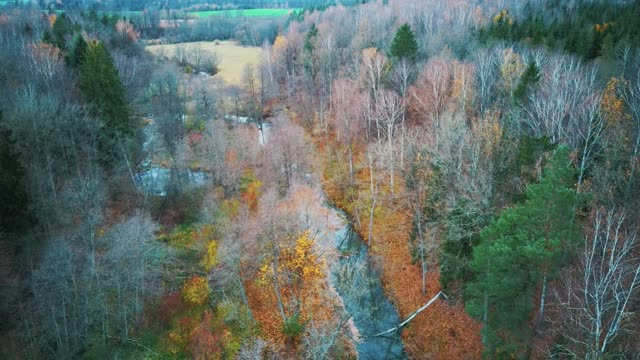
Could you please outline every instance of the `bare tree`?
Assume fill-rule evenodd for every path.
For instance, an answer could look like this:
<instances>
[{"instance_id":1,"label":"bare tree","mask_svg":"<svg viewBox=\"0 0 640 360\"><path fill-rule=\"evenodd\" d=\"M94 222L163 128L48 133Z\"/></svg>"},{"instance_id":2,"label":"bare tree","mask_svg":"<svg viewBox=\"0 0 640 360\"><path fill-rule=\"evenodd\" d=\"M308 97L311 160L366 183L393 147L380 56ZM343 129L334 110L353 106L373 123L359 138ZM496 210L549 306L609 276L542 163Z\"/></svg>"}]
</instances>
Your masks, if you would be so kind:
<instances>
[{"instance_id":1,"label":"bare tree","mask_svg":"<svg viewBox=\"0 0 640 360\"><path fill-rule=\"evenodd\" d=\"M376 118L380 120L376 121L381 124L382 124L385 136L387 140L388 160L390 175L390 181L391 193L395 198L394 181L394 170L395 166L394 151L394 139L396 135L397 123L403 112L402 100L395 93L388 91L381 91L376 98Z\"/></svg>"},{"instance_id":2,"label":"bare tree","mask_svg":"<svg viewBox=\"0 0 640 360\"><path fill-rule=\"evenodd\" d=\"M615 341L630 329L630 319L633 315L632 308L637 289L640 284L640 258L638 254L637 229L630 226L633 219L626 213L613 210L598 209L593 216L590 232L585 237L584 249L578 267L571 276L566 277L563 292L558 291L556 295L564 322L561 334L570 341L561 349L567 354L578 358L593 359L602 359Z\"/></svg>"},{"instance_id":3,"label":"bare tree","mask_svg":"<svg viewBox=\"0 0 640 360\"><path fill-rule=\"evenodd\" d=\"M439 57L430 59L425 65L418 78L415 85L410 90L413 106L418 113L429 118L431 126L435 129L439 128L442 114L448 103L452 88L452 69L450 63L444 58Z\"/></svg>"},{"instance_id":4,"label":"bare tree","mask_svg":"<svg viewBox=\"0 0 640 360\"><path fill-rule=\"evenodd\" d=\"M390 77L395 88L398 92L402 100L402 113L400 125L401 127L400 161L400 171L404 170L404 162L406 130L406 124L407 96L409 91L409 87L415 76L415 69L414 65L405 59L402 59L399 63L395 65Z\"/></svg>"}]
</instances>

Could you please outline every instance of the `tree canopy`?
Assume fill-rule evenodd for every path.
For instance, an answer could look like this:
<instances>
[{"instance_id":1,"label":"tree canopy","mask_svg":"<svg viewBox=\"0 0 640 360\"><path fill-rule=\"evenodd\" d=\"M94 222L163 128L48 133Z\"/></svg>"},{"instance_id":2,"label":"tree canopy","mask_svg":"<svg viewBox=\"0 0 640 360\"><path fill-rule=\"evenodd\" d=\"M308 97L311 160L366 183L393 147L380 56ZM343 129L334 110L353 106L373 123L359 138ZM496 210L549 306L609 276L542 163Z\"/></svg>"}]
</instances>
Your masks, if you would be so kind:
<instances>
[{"instance_id":1,"label":"tree canopy","mask_svg":"<svg viewBox=\"0 0 640 360\"><path fill-rule=\"evenodd\" d=\"M418 45L415 38L415 34L407 22L399 27L395 35L391 45L390 53L391 57L398 59L414 60L416 56L418 48Z\"/></svg>"}]
</instances>

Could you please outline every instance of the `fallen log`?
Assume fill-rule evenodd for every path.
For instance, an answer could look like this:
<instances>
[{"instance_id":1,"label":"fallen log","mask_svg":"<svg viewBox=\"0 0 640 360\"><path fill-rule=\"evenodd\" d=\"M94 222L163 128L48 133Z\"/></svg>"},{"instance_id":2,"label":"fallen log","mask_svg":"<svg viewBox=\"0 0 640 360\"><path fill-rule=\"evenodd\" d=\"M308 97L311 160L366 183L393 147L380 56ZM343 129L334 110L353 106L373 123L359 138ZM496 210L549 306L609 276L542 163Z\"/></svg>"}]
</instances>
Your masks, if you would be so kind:
<instances>
[{"instance_id":1,"label":"fallen log","mask_svg":"<svg viewBox=\"0 0 640 360\"><path fill-rule=\"evenodd\" d=\"M448 300L448 297L441 291L435 295L431 300L421 307L409 315L406 320L405 320L395 327L375 335L373 336L376 337L383 336L390 333L399 331L403 327L416 317L419 313L423 311L427 308L436 300L441 296Z\"/></svg>"}]
</instances>

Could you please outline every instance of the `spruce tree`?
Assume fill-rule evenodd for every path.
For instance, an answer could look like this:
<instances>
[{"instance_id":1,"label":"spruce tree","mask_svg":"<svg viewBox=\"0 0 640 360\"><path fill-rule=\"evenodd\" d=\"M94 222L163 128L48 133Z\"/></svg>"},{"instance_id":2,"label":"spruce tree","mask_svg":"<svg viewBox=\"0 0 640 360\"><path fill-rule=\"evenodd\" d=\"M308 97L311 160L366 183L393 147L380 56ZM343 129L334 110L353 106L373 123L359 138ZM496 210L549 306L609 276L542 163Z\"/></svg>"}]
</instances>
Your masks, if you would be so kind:
<instances>
[{"instance_id":1,"label":"spruce tree","mask_svg":"<svg viewBox=\"0 0 640 360\"><path fill-rule=\"evenodd\" d=\"M414 33L408 23L406 23L400 26L395 35L391 45L390 53L391 57L393 57L399 60L403 59L410 60L414 60L417 54L418 46L415 37Z\"/></svg>"},{"instance_id":2,"label":"spruce tree","mask_svg":"<svg viewBox=\"0 0 640 360\"><path fill-rule=\"evenodd\" d=\"M87 48L87 44L82 35L79 35L76 39L73 50L67 58L67 62L70 67L75 68L79 68L84 61L86 57Z\"/></svg>"},{"instance_id":3,"label":"spruce tree","mask_svg":"<svg viewBox=\"0 0 640 360\"><path fill-rule=\"evenodd\" d=\"M474 250L471 266L477 276L468 286L467 310L484 323L483 332L486 354L490 357L521 357L528 351L528 339L532 336L529 321L534 305L534 291L541 288L544 296L547 279L554 276L561 265L574 254L579 238L579 233L575 217L575 209L580 199L574 188L575 170L570 165L568 148L564 146L558 148L550 160L539 183L530 185L526 191L527 201L503 211L498 219L481 231L481 242Z\"/></svg>"},{"instance_id":4,"label":"spruce tree","mask_svg":"<svg viewBox=\"0 0 640 360\"><path fill-rule=\"evenodd\" d=\"M56 19L52 28L52 38L53 44L57 47L62 50L66 50L66 37L71 33L73 24L66 16L63 12Z\"/></svg>"},{"instance_id":5,"label":"spruce tree","mask_svg":"<svg viewBox=\"0 0 640 360\"><path fill-rule=\"evenodd\" d=\"M129 136L133 134L135 126L130 116L130 112L125 94L125 90L111 56L102 42L94 41L87 46L84 59L80 65L80 79L79 83L81 91L92 109L92 113L103 121L100 143L100 148L106 161L115 150L114 140L121 136Z\"/></svg>"},{"instance_id":6,"label":"spruce tree","mask_svg":"<svg viewBox=\"0 0 640 360\"><path fill-rule=\"evenodd\" d=\"M528 65L519 82L514 92L514 96L515 100L519 101L523 101L530 87L538 83L540 79L540 70L535 61L531 60Z\"/></svg>"},{"instance_id":7,"label":"spruce tree","mask_svg":"<svg viewBox=\"0 0 640 360\"><path fill-rule=\"evenodd\" d=\"M18 230L26 224L26 218L28 201L25 186L25 172L15 148L15 143L11 131L3 127L2 120L2 113L0 110L0 205L0 232L12 232Z\"/></svg>"}]
</instances>

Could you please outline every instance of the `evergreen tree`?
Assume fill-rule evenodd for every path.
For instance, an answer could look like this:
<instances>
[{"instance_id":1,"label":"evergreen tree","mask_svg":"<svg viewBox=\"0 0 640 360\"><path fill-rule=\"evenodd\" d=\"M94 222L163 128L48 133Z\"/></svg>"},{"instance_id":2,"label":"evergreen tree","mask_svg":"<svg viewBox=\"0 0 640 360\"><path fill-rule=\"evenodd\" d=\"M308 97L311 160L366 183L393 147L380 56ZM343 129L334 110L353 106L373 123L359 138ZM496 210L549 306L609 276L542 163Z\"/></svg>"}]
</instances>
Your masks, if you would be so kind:
<instances>
[{"instance_id":1,"label":"evergreen tree","mask_svg":"<svg viewBox=\"0 0 640 360\"><path fill-rule=\"evenodd\" d=\"M11 130L3 128L2 119L2 113L0 110L0 205L0 232L12 232L20 229L25 223L28 203L26 190L24 186L25 182L25 173L15 149L14 142Z\"/></svg>"},{"instance_id":2,"label":"evergreen tree","mask_svg":"<svg viewBox=\"0 0 640 360\"><path fill-rule=\"evenodd\" d=\"M309 75L313 79L315 79L316 73L315 69L316 69L315 63L316 61L314 51L315 53L316 39L318 35L318 30L315 24L313 22L306 35L303 47L303 53L301 59L302 64L305 70Z\"/></svg>"},{"instance_id":3,"label":"evergreen tree","mask_svg":"<svg viewBox=\"0 0 640 360\"><path fill-rule=\"evenodd\" d=\"M53 38L51 34L48 30L45 30L42 37L42 42L48 44L53 45L54 43Z\"/></svg>"},{"instance_id":4,"label":"evergreen tree","mask_svg":"<svg viewBox=\"0 0 640 360\"><path fill-rule=\"evenodd\" d=\"M72 22L68 19L64 13L61 13L56 19L53 26L52 31L53 44L57 47L62 50L66 50L66 38L71 32L73 27Z\"/></svg>"},{"instance_id":5,"label":"evergreen tree","mask_svg":"<svg viewBox=\"0 0 640 360\"><path fill-rule=\"evenodd\" d=\"M312 23L306 35L304 45L304 52L307 53L311 53L314 51L315 47L315 40L318 34L318 29L315 24L316 23Z\"/></svg>"},{"instance_id":6,"label":"evergreen tree","mask_svg":"<svg viewBox=\"0 0 640 360\"><path fill-rule=\"evenodd\" d=\"M514 97L516 101L523 101L530 87L538 83L540 79L540 70L535 61L532 59L529 63L527 68L523 74L514 92Z\"/></svg>"},{"instance_id":7,"label":"evergreen tree","mask_svg":"<svg viewBox=\"0 0 640 360\"><path fill-rule=\"evenodd\" d=\"M75 68L79 68L84 61L86 57L87 48L87 44L82 35L79 35L76 39L73 50L67 58L67 62L70 67Z\"/></svg>"},{"instance_id":8,"label":"evergreen tree","mask_svg":"<svg viewBox=\"0 0 640 360\"><path fill-rule=\"evenodd\" d=\"M482 320L484 324L483 331L486 352L489 357L522 357L528 351L528 341L532 334L528 323L533 307L533 295L535 290L541 287L543 300L545 296L547 278L552 277L574 252L579 238L579 233L575 218L575 208L580 200L574 188L575 171L569 164L569 149L563 146L558 148L550 160L539 183L530 185L526 191L527 201L503 211L499 218L481 232L481 242L474 250L471 266L477 277L469 284L467 309L474 316Z\"/></svg>"},{"instance_id":9,"label":"evergreen tree","mask_svg":"<svg viewBox=\"0 0 640 360\"><path fill-rule=\"evenodd\" d=\"M108 51L102 42L94 41L87 46L84 60L80 65L80 88L87 101L92 107L93 114L101 119L104 123L100 141L100 146L105 160L110 161L109 156L118 149L113 142L121 135L130 136L134 131L135 126L130 116L130 112L125 95L125 90L113 61Z\"/></svg>"},{"instance_id":10,"label":"evergreen tree","mask_svg":"<svg viewBox=\"0 0 640 360\"><path fill-rule=\"evenodd\" d=\"M614 37L612 34L608 34L603 38L600 50L600 56L604 59L608 60L612 60L613 59L615 55L615 50Z\"/></svg>"},{"instance_id":11,"label":"evergreen tree","mask_svg":"<svg viewBox=\"0 0 640 360\"><path fill-rule=\"evenodd\" d=\"M395 58L400 59L414 60L416 56L418 48L414 33L411 28L409 24L405 23L398 29L391 44L390 55Z\"/></svg>"}]
</instances>

